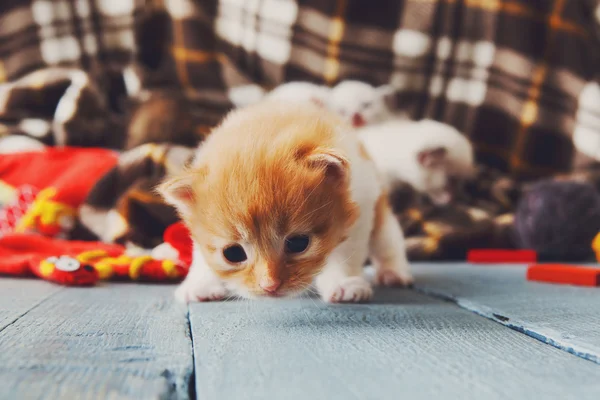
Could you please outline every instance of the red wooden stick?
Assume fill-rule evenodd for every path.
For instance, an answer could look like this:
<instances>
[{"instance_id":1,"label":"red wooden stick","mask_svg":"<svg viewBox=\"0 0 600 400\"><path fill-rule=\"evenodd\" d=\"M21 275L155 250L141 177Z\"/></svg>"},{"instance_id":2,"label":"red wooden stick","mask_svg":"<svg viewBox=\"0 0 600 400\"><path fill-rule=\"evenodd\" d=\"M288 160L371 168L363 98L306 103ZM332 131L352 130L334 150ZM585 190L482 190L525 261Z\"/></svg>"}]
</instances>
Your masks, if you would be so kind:
<instances>
[{"instance_id":1,"label":"red wooden stick","mask_svg":"<svg viewBox=\"0 0 600 400\"><path fill-rule=\"evenodd\" d=\"M471 249L467 255L467 260L472 263L528 263L537 262L537 253L532 250L514 250L492 249Z\"/></svg>"},{"instance_id":2,"label":"red wooden stick","mask_svg":"<svg viewBox=\"0 0 600 400\"><path fill-rule=\"evenodd\" d=\"M582 286L600 286L600 268L593 268L561 264L540 264L530 266L527 271L527 280L536 281L563 284L568 284Z\"/></svg>"}]
</instances>

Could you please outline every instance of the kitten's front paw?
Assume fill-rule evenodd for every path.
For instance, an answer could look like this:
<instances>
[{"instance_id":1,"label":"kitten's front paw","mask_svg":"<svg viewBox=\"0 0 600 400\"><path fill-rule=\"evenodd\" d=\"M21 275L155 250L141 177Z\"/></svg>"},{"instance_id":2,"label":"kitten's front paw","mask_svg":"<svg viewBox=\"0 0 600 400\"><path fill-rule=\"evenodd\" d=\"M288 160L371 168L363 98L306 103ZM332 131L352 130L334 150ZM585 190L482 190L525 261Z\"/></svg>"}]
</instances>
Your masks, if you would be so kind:
<instances>
[{"instance_id":1,"label":"kitten's front paw","mask_svg":"<svg viewBox=\"0 0 600 400\"><path fill-rule=\"evenodd\" d=\"M395 270L389 269L379 269L376 273L375 279L375 283L380 286L395 287L410 287L414 283L414 279L412 275L408 272L402 273Z\"/></svg>"},{"instance_id":2,"label":"kitten's front paw","mask_svg":"<svg viewBox=\"0 0 600 400\"><path fill-rule=\"evenodd\" d=\"M175 292L175 297L179 302L184 303L197 302L216 301L224 299L227 294L227 290L221 282L215 281L208 282L184 281L180 285Z\"/></svg>"},{"instance_id":3,"label":"kitten's front paw","mask_svg":"<svg viewBox=\"0 0 600 400\"><path fill-rule=\"evenodd\" d=\"M329 290L325 290L321 295L324 300L331 303L347 303L351 302L356 303L369 301L373 296L373 291L371 286L367 280L362 277L355 276L345 278L337 285L332 286Z\"/></svg>"}]
</instances>

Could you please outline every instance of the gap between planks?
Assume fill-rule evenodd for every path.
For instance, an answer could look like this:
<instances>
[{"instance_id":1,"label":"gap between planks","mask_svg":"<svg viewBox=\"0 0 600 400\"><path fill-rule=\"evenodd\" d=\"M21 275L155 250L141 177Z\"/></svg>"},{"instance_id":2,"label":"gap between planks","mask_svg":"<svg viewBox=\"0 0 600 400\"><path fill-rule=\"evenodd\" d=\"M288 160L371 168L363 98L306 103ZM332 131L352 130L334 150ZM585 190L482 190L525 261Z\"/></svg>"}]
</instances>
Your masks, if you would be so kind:
<instances>
[{"instance_id":1,"label":"gap between planks","mask_svg":"<svg viewBox=\"0 0 600 400\"><path fill-rule=\"evenodd\" d=\"M189 375L187 385L188 383L188 400L197 400L196 385L196 355L194 349L194 335L192 329L192 324L190 316L190 308L188 303L185 318L186 316L187 328L189 333L190 343L190 348L192 357L192 361L191 372Z\"/></svg>"},{"instance_id":2,"label":"gap between planks","mask_svg":"<svg viewBox=\"0 0 600 400\"><path fill-rule=\"evenodd\" d=\"M594 354L567 344L562 343L548 336L542 334L526 327L524 322L512 323L508 321L515 319L510 319L481 304L462 299L457 296L448 295L416 285L412 288L422 294L432 298L449 302L476 315L490 320L500 324L508 328L537 340L544 344L554 347L577 357L600 365L600 357Z\"/></svg>"},{"instance_id":3,"label":"gap between planks","mask_svg":"<svg viewBox=\"0 0 600 400\"><path fill-rule=\"evenodd\" d=\"M63 291L65 289L64 287L50 293L44 297L40 298L37 302L33 304L27 309L5 325L0 327L0 334L6 329L13 325L30 312L37 308L43 303L52 297Z\"/></svg>"}]
</instances>

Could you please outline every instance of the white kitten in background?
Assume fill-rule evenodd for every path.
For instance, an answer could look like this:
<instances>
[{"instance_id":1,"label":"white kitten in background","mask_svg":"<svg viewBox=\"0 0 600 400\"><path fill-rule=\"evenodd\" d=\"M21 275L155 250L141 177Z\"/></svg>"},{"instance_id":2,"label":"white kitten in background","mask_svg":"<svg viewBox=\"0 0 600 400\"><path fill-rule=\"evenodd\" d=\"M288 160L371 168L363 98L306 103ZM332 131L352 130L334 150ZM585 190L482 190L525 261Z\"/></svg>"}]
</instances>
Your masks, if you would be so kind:
<instances>
[{"instance_id":1,"label":"white kitten in background","mask_svg":"<svg viewBox=\"0 0 600 400\"><path fill-rule=\"evenodd\" d=\"M306 101L314 103L322 107L326 106L330 100L331 89L327 87L307 82L296 81L282 84L268 92L263 89L257 84L252 84L235 87L229 90L228 97L237 108L246 107L264 100L287 101L302 102Z\"/></svg>"},{"instance_id":2,"label":"white kitten in background","mask_svg":"<svg viewBox=\"0 0 600 400\"><path fill-rule=\"evenodd\" d=\"M331 89L328 87L307 82L299 82L291 82L280 85L269 92L266 96L266 100L285 101L291 101L298 102L309 101L321 107L328 105L330 101Z\"/></svg>"},{"instance_id":3,"label":"white kitten in background","mask_svg":"<svg viewBox=\"0 0 600 400\"><path fill-rule=\"evenodd\" d=\"M228 92L229 100L233 103L236 108L240 108L248 106L256 103L260 101L265 97L266 93L263 88L256 84L248 84L230 88Z\"/></svg>"},{"instance_id":4,"label":"white kitten in background","mask_svg":"<svg viewBox=\"0 0 600 400\"><path fill-rule=\"evenodd\" d=\"M412 121L397 119L380 124L366 127L359 130L360 137L389 186L393 186L397 181L403 181L409 183L417 190L426 194L435 203L439 205L446 204L452 200L452 190L449 184L449 177L465 178L470 177L474 170L473 149L469 140L453 127L433 120Z\"/></svg>"},{"instance_id":5,"label":"white kitten in background","mask_svg":"<svg viewBox=\"0 0 600 400\"><path fill-rule=\"evenodd\" d=\"M347 122L356 127L361 127L386 121L396 116L391 108L395 91L393 87L387 85L375 87L367 83L352 80L348 80L340 83L332 88L330 97L329 108L338 114Z\"/></svg>"}]
</instances>

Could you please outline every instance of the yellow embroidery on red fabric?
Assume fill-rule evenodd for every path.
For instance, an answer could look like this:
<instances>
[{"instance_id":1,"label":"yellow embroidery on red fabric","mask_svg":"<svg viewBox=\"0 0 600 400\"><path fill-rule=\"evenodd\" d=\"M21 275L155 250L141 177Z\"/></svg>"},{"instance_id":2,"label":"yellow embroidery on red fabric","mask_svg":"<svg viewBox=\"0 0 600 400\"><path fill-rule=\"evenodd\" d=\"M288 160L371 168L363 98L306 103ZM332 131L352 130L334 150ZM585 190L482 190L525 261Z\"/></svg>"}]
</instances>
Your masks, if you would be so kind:
<instances>
[{"instance_id":1,"label":"yellow embroidery on red fabric","mask_svg":"<svg viewBox=\"0 0 600 400\"><path fill-rule=\"evenodd\" d=\"M43 260L40 264L40 270L39 270L41 275L46 278L50 276L54 271L55 269L55 265L51 262L47 260Z\"/></svg>"},{"instance_id":2,"label":"yellow embroidery on red fabric","mask_svg":"<svg viewBox=\"0 0 600 400\"><path fill-rule=\"evenodd\" d=\"M176 264L171 260L163 260L161 265L165 273L169 278L173 279L177 278L181 275L179 271L176 267Z\"/></svg>"},{"instance_id":3,"label":"yellow embroidery on red fabric","mask_svg":"<svg viewBox=\"0 0 600 400\"><path fill-rule=\"evenodd\" d=\"M153 260L154 259L150 256L142 256L134 259L131 263L129 271L129 275L131 279L136 280L139 278L141 268L148 262Z\"/></svg>"},{"instance_id":4,"label":"yellow embroidery on red fabric","mask_svg":"<svg viewBox=\"0 0 600 400\"><path fill-rule=\"evenodd\" d=\"M595 237L592 242L592 248L595 252L597 261L600 261L600 231Z\"/></svg>"},{"instance_id":5,"label":"yellow embroidery on red fabric","mask_svg":"<svg viewBox=\"0 0 600 400\"><path fill-rule=\"evenodd\" d=\"M68 205L51 200L57 193L56 188L47 188L40 191L32 205L26 214L21 219L15 228L15 232L23 232L32 228L37 228L41 225L42 226L59 225L61 218L69 218L71 219L76 217L76 210Z\"/></svg>"},{"instance_id":6,"label":"yellow embroidery on red fabric","mask_svg":"<svg viewBox=\"0 0 600 400\"><path fill-rule=\"evenodd\" d=\"M108 256L108 253L104 250L90 250L92 251L88 251L81 253L75 258L82 263L89 263L99 258L104 258Z\"/></svg>"}]
</instances>

